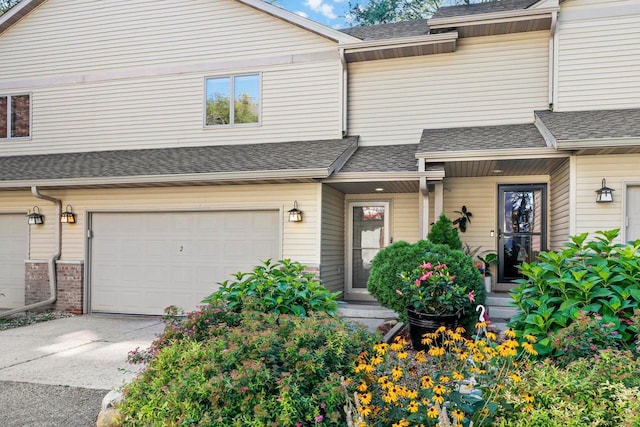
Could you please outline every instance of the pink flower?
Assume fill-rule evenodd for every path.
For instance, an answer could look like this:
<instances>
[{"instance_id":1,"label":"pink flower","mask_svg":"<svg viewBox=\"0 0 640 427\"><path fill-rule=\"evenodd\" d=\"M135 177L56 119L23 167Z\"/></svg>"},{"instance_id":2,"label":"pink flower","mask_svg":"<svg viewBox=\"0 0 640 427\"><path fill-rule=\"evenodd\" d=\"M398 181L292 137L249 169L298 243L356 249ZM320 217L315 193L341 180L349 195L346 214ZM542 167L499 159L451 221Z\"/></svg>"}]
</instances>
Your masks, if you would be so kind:
<instances>
[{"instance_id":1,"label":"pink flower","mask_svg":"<svg viewBox=\"0 0 640 427\"><path fill-rule=\"evenodd\" d=\"M162 386L161 389L163 392L168 392L168 386L164 385L166 386Z\"/></svg>"},{"instance_id":2,"label":"pink flower","mask_svg":"<svg viewBox=\"0 0 640 427\"><path fill-rule=\"evenodd\" d=\"M395 291L398 295L403 296L403 293L398 289L395 290Z\"/></svg>"},{"instance_id":3,"label":"pink flower","mask_svg":"<svg viewBox=\"0 0 640 427\"><path fill-rule=\"evenodd\" d=\"M318 422L318 423L323 421L324 417L321 415L319 415L315 417L315 421Z\"/></svg>"},{"instance_id":4,"label":"pink flower","mask_svg":"<svg viewBox=\"0 0 640 427\"><path fill-rule=\"evenodd\" d=\"M242 393L244 394L245 393L248 391L247 387L242 387L241 392Z\"/></svg>"},{"instance_id":5,"label":"pink flower","mask_svg":"<svg viewBox=\"0 0 640 427\"><path fill-rule=\"evenodd\" d=\"M470 293L469 291L468 297L470 302L475 302L475 291L471 291Z\"/></svg>"},{"instance_id":6,"label":"pink flower","mask_svg":"<svg viewBox=\"0 0 640 427\"><path fill-rule=\"evenodd\" d=\"M432 264L427 262L424 263L419 266L422 269L430 269L432 268Z\"/></svg>"}]
</instances>

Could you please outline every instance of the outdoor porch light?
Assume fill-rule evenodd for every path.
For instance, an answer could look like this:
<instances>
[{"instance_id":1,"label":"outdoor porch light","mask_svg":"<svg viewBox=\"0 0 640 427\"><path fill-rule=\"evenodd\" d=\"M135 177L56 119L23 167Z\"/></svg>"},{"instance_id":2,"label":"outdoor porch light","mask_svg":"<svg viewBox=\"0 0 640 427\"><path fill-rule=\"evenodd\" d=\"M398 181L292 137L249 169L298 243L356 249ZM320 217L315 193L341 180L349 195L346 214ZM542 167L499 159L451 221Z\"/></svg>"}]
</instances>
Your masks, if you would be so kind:
<instances>
[{"instance_id":1,"label":"outdoor porch light","mask_svg":"<svg viewBox=\"0 0 640 427\"><path fill-rule=\"evenodd\" d=\"M64 212L61 213L60 218L60 222L63 223L76 223L76 214L72 212L72 208L71 205L67 205Z\"/></svg>"},{"instance_id":2,"label":"outdoor porch light","mask_svg":"<svg viewBox=\"0 0 640 427\"><path fill-rule=\"evenodd\" d=\"M27 216L29 225L39 225L44 223L44 215L40 214L40 210L38 206L34 206L32 210Z\"/></svg>"},{"instance_id":3,"label":"outdoor porch light","mask_svg":"<svg viewBox=\"0 0 640 427\"><path fill-rule=\"evenodd\" d=\"M294 208L288 211L289 217L288 221L291 222L301 222L302 220L302 211L300 211L297 207L297 201L294 201Z\"/></svg>"},{"instance_id":4,"label":"outdoor porch light","mask_svg":"<svg viewBox=\"0 0 640 427\"><path fill-rule=\"evenodd\" d=\"M606 186L606 180L604 177L602 180L602 186L600 189L596 190L597 195L596 200L596 202L601 203L613 202L613 196L612 192L616 190Z\"/></svg>"}]
</instances>

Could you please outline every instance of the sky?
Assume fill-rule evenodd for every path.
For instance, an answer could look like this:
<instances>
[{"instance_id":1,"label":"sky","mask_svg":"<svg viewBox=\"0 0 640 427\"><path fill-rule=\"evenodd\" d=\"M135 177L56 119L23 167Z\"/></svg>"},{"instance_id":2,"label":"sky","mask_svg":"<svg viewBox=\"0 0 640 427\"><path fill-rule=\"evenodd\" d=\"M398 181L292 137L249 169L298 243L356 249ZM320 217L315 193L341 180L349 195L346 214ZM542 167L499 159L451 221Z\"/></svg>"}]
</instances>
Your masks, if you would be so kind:
<instances>
[{"instance_id":1,"label":"sky","mask_svg":"<svg viewBox=\"0 0 640 427\"><path fill-rule=\"evenodd\" d=\"M274 4L297 14L333 28L343 28L351 26L344 18L349 8L349 0L275 0ZM366 1L360 1L360 3L366 3ZM352 0L353 4L356 1Z\"/></svg>"}]
</instances>

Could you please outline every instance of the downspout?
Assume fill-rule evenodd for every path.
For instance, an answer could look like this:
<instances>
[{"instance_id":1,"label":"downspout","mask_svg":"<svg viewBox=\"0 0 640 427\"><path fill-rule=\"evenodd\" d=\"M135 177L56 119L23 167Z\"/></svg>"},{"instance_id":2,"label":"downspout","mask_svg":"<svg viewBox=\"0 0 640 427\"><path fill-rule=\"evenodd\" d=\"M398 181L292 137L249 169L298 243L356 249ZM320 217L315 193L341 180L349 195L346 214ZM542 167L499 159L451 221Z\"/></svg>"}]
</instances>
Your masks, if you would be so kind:
<instances>
[{"instance_id":1,"label":"downspout","mask_svg":"<svg viewBox=\"0 0 640 427\"><path fill-rule=\"evenodd\" d=\"M558 75L557 71L558 51L558 40L557 25L558 11L552 12L552 17L550 29L549 46L549 86L548 90L549 106L549 110L553 111L557 110L557 105L555 105L557 92L557 83Z\"/></svg>"},{"instance_id":2,"label":"downspout","mask_svg":"<svg viewBox=\"0 0 640 427\"><path fill-rule=\"evenodd\" d=\"M0 313L0 318L6 317L18 313L42 307L55 303L57 299L57 285L56 262L61 256L61 231L60 216L62 212L62 208L61 201L52 197L40 194L36 186L32 186L31 189L32 194L37 198L47 200L56 204L55 230L56 252L47 259L50 290L50 296L47 300L16 308Z\"/></svg>"},{"instance_id":3,"label":"downspout","mask_svg":"<svg viewBox=\"0 0 640 427\"><path fill-rule=\"evenodd\" d=\"M345 138L348 134L348 65L345 56L344 48L339 49L339 50L339 55L341 64L342 74L341 90L342 94L341 104L342 120L342 137Z\"/></svg>"}]
</instances>

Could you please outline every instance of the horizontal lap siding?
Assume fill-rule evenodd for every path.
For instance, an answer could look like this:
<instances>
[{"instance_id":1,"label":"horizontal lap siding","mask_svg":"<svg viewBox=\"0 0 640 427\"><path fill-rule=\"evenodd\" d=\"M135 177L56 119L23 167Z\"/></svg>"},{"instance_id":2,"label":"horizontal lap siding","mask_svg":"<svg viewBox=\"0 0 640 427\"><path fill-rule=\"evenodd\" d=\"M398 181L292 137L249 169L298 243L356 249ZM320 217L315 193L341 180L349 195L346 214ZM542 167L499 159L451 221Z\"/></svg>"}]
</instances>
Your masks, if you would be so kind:
<instances>
[{"instance_id":1,"label":"horizontal lap siding","mask_svg":"<svg viewBox=\"0 0 640 427\"><path fill-rule=\"evenodd\" d=\"M320 273L323 284L333 292L340 292L344 291L345 265L345 211L344 194L326 185L323 185L322 192L322 201L321 256Z\"/></svg>"},{"instance_id":2,"label":"horizontal lap siding","mask_svg":"<svg viewBox=\"0 0 640 427\"><path fill-rule=\"evenodd\" d=\"M483 37L459 40L457 49L454 53L356 63L350 65L350 133L360 135L362 145L375 145L418 142L423 128L433 128L533 122L533 109L545 109L548 105L547 91L548 73L548 31L501 36Z\"/></svg>"},{"instance_id":3,"label":"horizontal lap siding","mask_svg":"<svg viewBox=\"0 0 640 427\"><path fill-rule=\"evenodd\" d=\"M609 230L617 228L624 230L624 184L640 184L640 171L637 167L640 163L640 155L627 154L629 155L582 156L576 157L576 234L587 232L592 233L599 230ZM614 189L612 203L596 203L596 190L602 187L602 178L606 178L606 185ZM618 240L622 240L622 231Z\"/></svg>"},{"instance_id":4,"label":"horizontal lap siding","mask_svg":"<svg viewBox=\"0 0 640 427\"><path fill-rule=\"evenodd\" d=\"M340 92L341 68L335 43L231 0L211 1L121 1L99 2L82 0L71 2L49 0L0 37L0 51L5 52L0 69L0 93L32 93L32 140L4 140L1 149L3 155L207 145L218 145L341 138ZM261 125L203 128L204 78L232 73L262 73L261 92Z\"/></svg>"},{"instance_id":5,"label":"horizontal lap siding","mask_svg":"<svg viewBox=\"0 0 640 427\"><path fill-rule=\"evenodd\" d=\"M449 178L444 180L444 214L453 221L460 216L454 211L460 211L463 205L472 213L471 223L467 224L467 232L459 233L461 240L472 248L479 248L478 255L490 251L495 252L497 248L498 228L498 184L507 184L548 183L548 176L492 177L460 178ZM490 236L490 231L494 229L494 237Z\"/></svg>"},{"instance_id":6,"label":"horizontal lap siding","mask_svg":"<svg viewBox=\"0 0 640 427\"><path fill-rule=\"evenodd\" d=\"M550 249L555 250L561 248L564 243L568 242L568 238L570 233L570 163L568 158L564 163L554 170L550 176L550 187L549 191L550 207L550 213L551 215L549 223L550 233L549 245Z\"/></svg>"},{"instance_id":7,"label":"horizontal lap siding","mask_svg":"<svg viewBox=\"0 0 640 427\"><path fill-rule=\"evenodd\" d=\"M638 28L640 28L640 5L636 0L590 1L571 0L563 3L559 26L559 96L557 106L560 111L624 108L640 108L640 49Z\"/></svg>"},{"instance_id":8,"label":"horizontal lap siding","mask_svg":"<svg viewBox=\"0 0 640 427\"><path fill-rule=\"evenodd\" d=\"M77 224L62 224L62 260L82 260L85 256L85 247L86 211L156 211L223 210L246 209L250 210L271 209L281 209L284 213L282 221L282 257L296 260L313 267L318 267L319 261L316 226L319 220L319 209L317 205L318 184L285 184L281 185L253 185L197 187L171 187L161 188L43 191L43 193L61 199L63 207L70 203L78 217ZM38 204L46 216L44 226L32 227L31 248L31 259L46 259L53 251L53 241L55 210L53 204L37 200ZM285 212L292 208L294 200L298 200L298 206L304 213L304 221L300 223L289 223ZM36 199L20 197L22 207L31 206ZM14 200L8 192L2 195L3 199Z\"/></svg>"}]
</instances>

